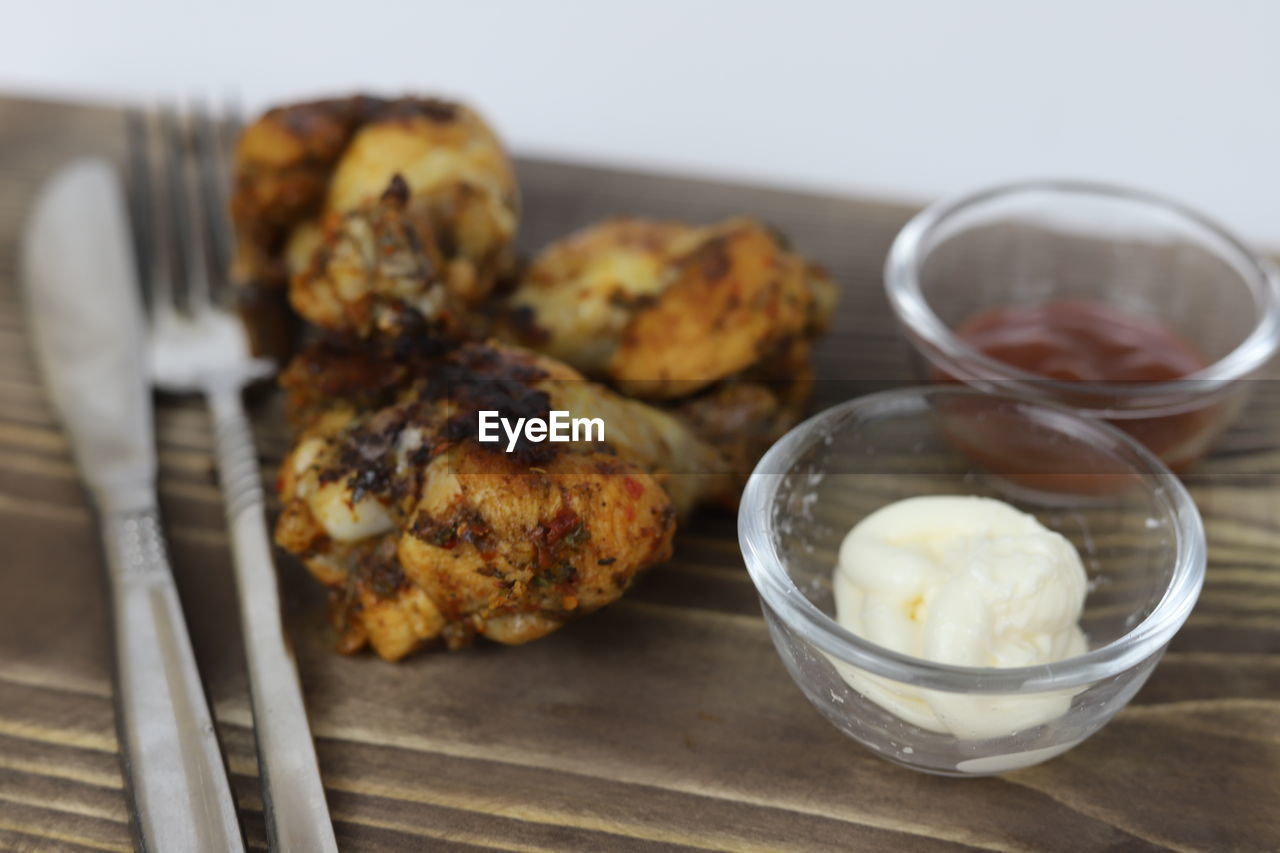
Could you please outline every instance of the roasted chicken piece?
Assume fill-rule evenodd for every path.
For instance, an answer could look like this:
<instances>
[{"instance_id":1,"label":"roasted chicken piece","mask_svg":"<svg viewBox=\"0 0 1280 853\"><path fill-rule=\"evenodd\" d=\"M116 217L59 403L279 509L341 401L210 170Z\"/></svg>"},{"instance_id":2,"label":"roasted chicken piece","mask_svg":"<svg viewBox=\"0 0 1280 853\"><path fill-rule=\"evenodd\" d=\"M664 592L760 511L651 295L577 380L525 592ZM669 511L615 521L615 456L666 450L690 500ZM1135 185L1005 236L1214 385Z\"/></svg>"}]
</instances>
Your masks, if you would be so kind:
<instances>
[{"instance_id":1,"label":"roasted chicken piece","mask_svg":"<svg viewBox=\"0 0 1280 853\"><path fill-rule=\"evenodd\" d=\"M487 297L496 275L496 268L479 271L476 263L449 258L444 251L446 242L437 233L439 210L430 197L411 197L407 183L397 174L380 198L363 204L359 209L327 218L316 236L317 248L292 279L288 293L293 308L312 325L329 331L361 338L427 334L454 339L474 338L482 330L472 309ZM495 257L486 263L499 263Z\"/></svg>"},{"instance_id":2,"label":"roasted chicken piece","mask_svg":"<svg viewBox=\"0 0 1280 853\"><path fill-rule=\"evenodd\" d=\"M765 451L803 418L812 391L813 379L809 341L791 339L776 349L748 371L714 385L688 398L670 401L651 401L678 418L703 440L718 448L734 473L739 490Z\"/></svg>"},{"instance_id":3,"label":"roasted chicken piece","mask_svg":"<svg viewBox=\"0 0 1280 853\"><path fill-rule=\"evenodd\" d=\"M296 357L281 378L300 437L281 467L277 540L333 590L334 612L345 651L369 646L392 661L437 638L454 649L481 635L502 643L525 643L616 599L645 567L669 557L675 522L705 503L732 506L759 453L799 419L812 382L808 347L830 315L835 290L824 272L791 251L775 231L744 217L709 226L630 219L605 221L550 246L518 278L512 252L520 204L512 166L489 126L466 106L433 99L354 98L279 107L248 127L239 142L232 212L238 239L236 274L250 300L256 347L279 355L293 347L283 319L298 315L320 330L320 339ZM563 443L480 441L478 412L547 420L553 411L604 422L608 435Z\"/></svg>"},{"instance_id":4,"label":"roasted chicken piece","mask_svg":"<svg viewBox=\"0 0 1280 853\"><path fill-rule=\"evenodd\" d=\"M382 99L359 96L350 98L307 102L271 109L244 129L236 145L234 182L230 210L237 237L236 278L245 281L283 283L288 277L283 265L283 249L296 225L321 213L332 170L357 128L390 103Z\"/></svg>"},{"instance_id":5,"label":"roasted chicken piece","mask_svg":"<svg viewBox=\"0 0 1280 853\"><path fill-rule=\"evenodd\" d=\"M749 414L742 403L715 406L717 415L667 410L617 394L558 361L514 346L495 342L443 347L437 339L403 339L384 347L329 340L314 342L297 355L280 377L291 422L301 432L337 411L373 411L424 393L454 401L475 399L480 390L502 397L524 392L526 386L547 397L550 409L572 413L574 417L598 418L607 424L606 446L620 457L638 465L657 478L671 496L679 516L686 516L702 504L734 508L746 471L738 463L743 439L734 440L730 432L751 433L741 422ZM485 406L461 404L472 428L477 425L472 413ZM459 416L452 429L461 429L466 419Z\"/></svg>"},{"instance_id":6,"label":"roasted chicken piece","mask_svg":"<svg viewBox=\"0 0 1280 853\"><path fill-rule=\"evenodd\" d=\"M279 487L284 508L276 529L276 542L302 559L316 577L336 590L335 617L349 651L369 642L382 657L395 660L437 636L457 648L477 633L503 643L520 643L545 635L574 615L594 610L616 599L642 569L669 556L676 517L701 502L733 500L737 485L724 456L673 415L619 396L554 360L509 346L468 344L440 356L399 354L394 366L369 353L351 360L331 344L303 352L283 377L303 433L282 466ZM523 439L509 454L503 445L481 443L477 437L479 410L495 410L508 419L548 416L553 409L602 420L609 427L604 442L536 443Z\"/></svg>"},{"instance_id":7,"label":"roasted chicken piece","mask_svg":"<svg viewBox=\"0 0 1280 853\"><path fill-rule=\"evenodd\" d=\"M562 360L592 377L605 379L628 395L650 399L681 398L754 368L779 351L793 352L795 343L808 340L824 329L834 304L834 286L824 271L789 250L777 234L754 220L737 218L707 227L636 219L614 219L586 228L548 247L534 260L508 300L501 335Z\"/></svg>"},{"instance_id":8,"label":"roasted chicken piece","mask_svg":"<svg viewBox=\"0 0 1280 853\"><path fill-rule=\"evenodd\" d=\"M237 146L235 183L231 209L237 237L236 279L253 290L283 288L291 274L304 274L304 282L293 290L295 308L315 325L347 334L369 335L379 323L390 324L410 314L396 306L416 304L431 316L482 300L512 262L511 245L518 223L518 192L513 169L496 135L480 116L462 104L428 98L386 99L357 97L306 103L273 109L245 129ZM420 292L409 292L402 284L412 274ZM413 258L393 247L411 246Z\"/></svg>"}]
</instances>

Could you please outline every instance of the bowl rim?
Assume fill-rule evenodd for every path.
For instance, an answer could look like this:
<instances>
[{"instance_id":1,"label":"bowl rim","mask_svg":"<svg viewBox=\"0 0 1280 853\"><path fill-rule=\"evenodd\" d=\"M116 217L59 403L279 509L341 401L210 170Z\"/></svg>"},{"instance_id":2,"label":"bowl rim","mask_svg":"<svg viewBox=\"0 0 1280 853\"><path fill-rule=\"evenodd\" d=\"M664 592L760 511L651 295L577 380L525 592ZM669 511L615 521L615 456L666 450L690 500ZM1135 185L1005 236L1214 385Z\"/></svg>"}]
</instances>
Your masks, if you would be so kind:
<instances>
[{"instance_id":1,"label":"bowl rim","mask_svg":"<svg viewBox=\"0 0 1280 853\"><path fill-rule=\"evenodd\" d=\"M1124 672L1162 650L1188 617L1202 589L1208 559L1202 517L1184 484L1149 450L1117 428L1062 406L1010 395L991 394L961 386L935 385L893 389L864 395L822 411L792 429L764 455L747 481L738 515L739 542L749 574L766 609L805 640L840 661L878 675L913 686L950 692L1024 694L1078 687ZM1002 668L970 667L935 662L896 652L853 634L813 604L795 585L772 543L777 533L773 507L781 481L791 467L800 451L825 434L823 427L860 409L922 401L939 396L1005 401L1015 406L1041 408L1056 417L1071 419L1077 429L1091 430L1137 457L1144 473L1160 480L1158 497L1174 524L1175 562L1168 586L1151 613L1124 635L1103 646L1071 658L1034 666Z\"/></svg>"},{"instance_id":2,"label":"bowl rim","mask_svg":"<svg viewBox=\"0 0 1280 853\"><path fill-rule=\"evenodd\" d=\"M1020 393L1028 391L1072 395L1120 396L1136 402L1156 398L1162 401L1181 395L1203 396L1246 376L1266 364L1280 349L1280 272L1218 221L1179 201L1149 191L1106 182L1073 179L1043 178L1008 182L938 201L919 212L898 233L885 260L883 278L888 300L899 321L909 333L953 361L962 361L981 369L982 379L1003 380L1018 384ZM1199 371L1179 379L1142 383L1078 382L1046 378L988 356L958 337L934 312L920 288L919 272L934 232L953 217L975 207L1005 197L1032 192L1063 193L1136 202L1176 216L1228 247L1234 255L1232 268L1240 270L1261 309L1249 334L1230 352Z\"/></svg>"}]
</instances>

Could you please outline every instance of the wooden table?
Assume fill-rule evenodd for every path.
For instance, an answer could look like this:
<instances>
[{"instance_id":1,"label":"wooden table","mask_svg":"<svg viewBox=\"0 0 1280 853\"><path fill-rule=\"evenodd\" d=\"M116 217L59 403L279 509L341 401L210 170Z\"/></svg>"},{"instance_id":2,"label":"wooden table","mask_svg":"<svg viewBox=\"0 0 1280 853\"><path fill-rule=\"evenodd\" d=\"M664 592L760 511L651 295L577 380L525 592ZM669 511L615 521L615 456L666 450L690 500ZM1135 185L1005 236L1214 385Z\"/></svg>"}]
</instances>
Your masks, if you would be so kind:
<instances>
[{"instance_id":1,"label":"wooden table","mask_svg":"<svg viewBox=\"0 0 1280 853\"><path fill-rule=\"evenodd\" d=\"M994 779L939 779L895 767L837 733L805 701L774 653L736 545L734 518L712 513L681 530L674 561L653 571L625 600L542 641L515 649L483 644L463 653L425 652L399 665L335 655L323 615L323 592L292 562L281 560L290 621L339 842L349 850L935 849L1048 850L1115 849L1280 850L1280 382L1260 382L1253 404L1214 455L1186 477L1209 525L1210 567L1201 603L1131 707L1084 745L1046 764ZM29 353L16 278L18 233L29 202L48 172L74 154L121 151L123 129L117 112L78 106L0 99L0 644L0 850L127 850L130 841L113 725L107 616L94 529L62 435L50 411ZM831 269L844 288L838 321L818 353L824 398L837 398L905 379L905 366L879 282L885 248L911 211L899 206L524 160L525 247L533 247L606 213L629 212L705 220L745 210L775 222ZM207 421L197 403L169 400L158 411L163 500L179 584L252 846L265 844L220 496L212 472ZM271 405L258 414L267 477L284 450L285 434Z\"/></svg>"}]
</instances>

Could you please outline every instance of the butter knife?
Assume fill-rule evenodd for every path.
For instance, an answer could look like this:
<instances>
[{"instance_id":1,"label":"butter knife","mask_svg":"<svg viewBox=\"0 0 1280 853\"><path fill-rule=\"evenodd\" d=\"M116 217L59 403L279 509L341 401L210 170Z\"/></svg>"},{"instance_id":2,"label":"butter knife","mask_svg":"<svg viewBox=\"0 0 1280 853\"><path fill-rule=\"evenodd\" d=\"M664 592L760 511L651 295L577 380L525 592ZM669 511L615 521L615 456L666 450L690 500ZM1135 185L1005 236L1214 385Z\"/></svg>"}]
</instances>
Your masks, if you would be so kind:
<instances>
[{"instance_id":1,"label":"butter knife","mask_svg":"<svg viewBox=\"0 0 1280 853\"><path fill-rule=\"evenodd\" d=\"M74 457L98 512L111 596L115 645L116 715L124 771L138 844L145 851L242 851L244 846L230 787L166 555L155 493L156 464L151 403L142 350L145 332L122 187L116 169L104 160L83 160L67 166L50 179L38 197L24 236L22 267L29 321L44 382L71 442Z\"/></svg>"}]
</instances>

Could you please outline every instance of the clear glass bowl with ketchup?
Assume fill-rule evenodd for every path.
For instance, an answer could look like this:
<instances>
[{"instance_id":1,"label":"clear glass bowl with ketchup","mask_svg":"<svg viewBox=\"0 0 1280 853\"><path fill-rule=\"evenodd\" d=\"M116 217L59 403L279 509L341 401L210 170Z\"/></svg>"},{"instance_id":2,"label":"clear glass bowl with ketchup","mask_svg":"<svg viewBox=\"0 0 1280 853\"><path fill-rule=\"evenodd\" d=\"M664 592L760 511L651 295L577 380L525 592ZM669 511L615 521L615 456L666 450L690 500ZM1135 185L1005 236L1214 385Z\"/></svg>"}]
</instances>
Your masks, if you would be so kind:
<instances>
[{"instance_id":1,"label":"clear glass bowl with ketchup","mask_svg":"<svg viewBox=\"0 0 1280 853\"><path fill-rule=\"evenodd\" d=\"M918 371L931 382L960 382L981 390L1059 403L1115 424L1147 446L1174 470L1183 470L1201 457L1240 410L1253 378L1280 347L1280 287L1273 269L1224 228L1185 206L1148 193L1079 181L1033 181L1002 186L936 204L916 216L898 235L886 263L885 280L890 302L916 354Z\"/></svg>"}]
</instances>

